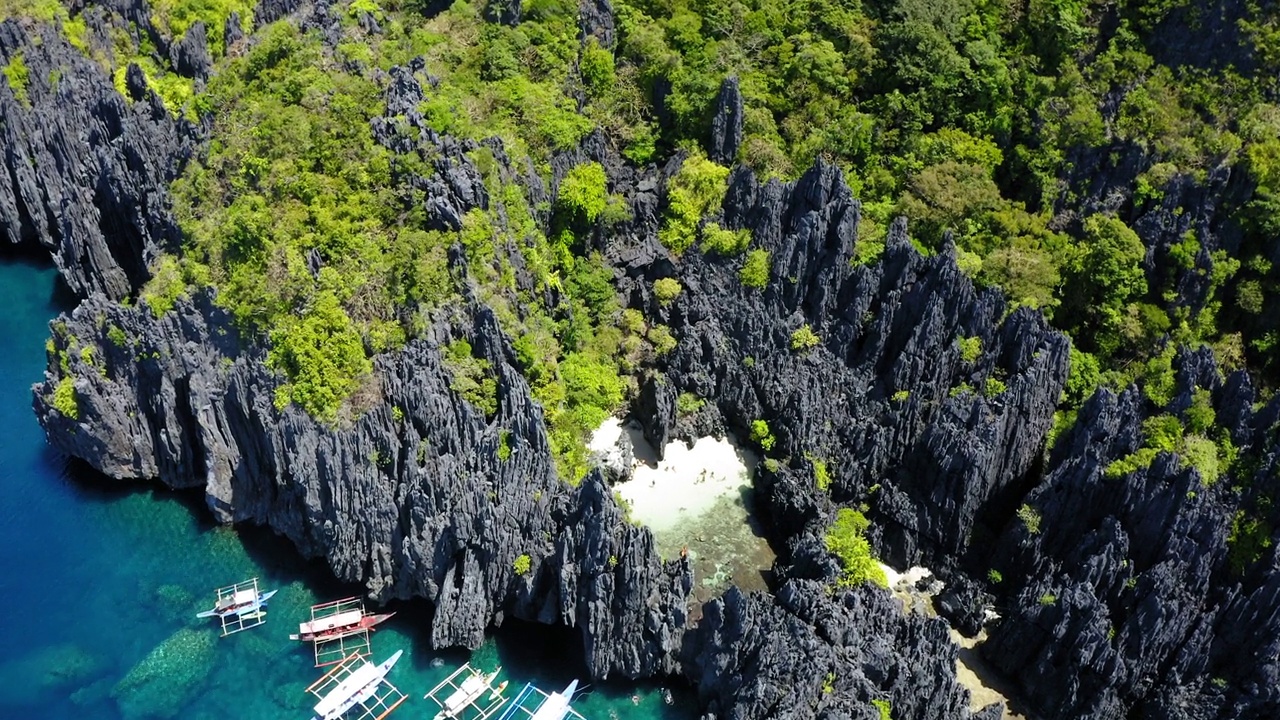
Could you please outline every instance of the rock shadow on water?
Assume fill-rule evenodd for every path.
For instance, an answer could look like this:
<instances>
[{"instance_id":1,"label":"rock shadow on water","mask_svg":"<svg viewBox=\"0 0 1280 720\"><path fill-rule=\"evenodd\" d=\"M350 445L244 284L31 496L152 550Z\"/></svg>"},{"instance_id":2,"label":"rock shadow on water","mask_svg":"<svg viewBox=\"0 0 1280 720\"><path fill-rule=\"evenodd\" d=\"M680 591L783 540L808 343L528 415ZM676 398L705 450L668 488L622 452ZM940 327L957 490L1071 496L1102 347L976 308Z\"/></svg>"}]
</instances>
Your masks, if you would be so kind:
<instances>
[{"instance_id":1,"label":"rock shadow on water","mask_svg":"<svg viewBox=\"0 0 1280 720\"><path fill-rule=\"evenodd\" d=\"M525 682L531 682L546 692L561 690L574 680L580 680L580 691L574 697L572 708L591 720L688 720L690 707L696 706L695 693L683 678L676 677L659 680L607 680L590 683L580 633L572 628L509 619L502 626L502 633L495 635L496 661L502 665L505 675L511 679L511 688L518 692ZM482 660L482 667L490 667Z\"/></svg>"}]
</instances>

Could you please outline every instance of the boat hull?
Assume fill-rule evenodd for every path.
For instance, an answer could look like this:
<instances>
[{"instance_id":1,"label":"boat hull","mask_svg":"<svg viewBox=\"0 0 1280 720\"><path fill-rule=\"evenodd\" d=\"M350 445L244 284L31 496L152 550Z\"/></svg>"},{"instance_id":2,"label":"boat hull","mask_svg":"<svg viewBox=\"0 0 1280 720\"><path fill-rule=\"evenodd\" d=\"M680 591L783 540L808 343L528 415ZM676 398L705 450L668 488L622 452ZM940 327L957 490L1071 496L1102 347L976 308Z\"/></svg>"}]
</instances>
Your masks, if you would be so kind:
<instances>
[{"instance_id":1,"label":"boat hull","mask_svg":"<svg viewBox=\"0 0 1280 720\"><path fill-rule=\"evenodd\" d=\"M374 627L392 617L394 613L368 615L362 618L358 623L317 633L298 633L289 635L291 640L310 642L335 640L366 631L374 629Z\"/></svg>"}]
</instances>

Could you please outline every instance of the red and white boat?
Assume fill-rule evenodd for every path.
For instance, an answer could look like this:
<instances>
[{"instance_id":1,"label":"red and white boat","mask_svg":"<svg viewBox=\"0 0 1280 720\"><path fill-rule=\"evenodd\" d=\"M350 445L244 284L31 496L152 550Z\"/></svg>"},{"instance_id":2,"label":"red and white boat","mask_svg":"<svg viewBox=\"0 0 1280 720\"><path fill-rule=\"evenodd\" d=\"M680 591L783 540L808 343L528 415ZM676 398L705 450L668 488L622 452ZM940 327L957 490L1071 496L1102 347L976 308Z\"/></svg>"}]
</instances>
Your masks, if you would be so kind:
<instances>
[{"instance_id":1,"label":"red and white boat","mask_svg":"<svg viewBox=\"0 0 1280 720\"><path fill-rule=\"evenodd\" d=\"M290 639L311 642L323 642L342 638L367 632L391 617L396 613L376 614L368 614L362 609L354 609L314 619L312 621L300 623L298 634L290 634Z\"/></svg>"}]
</instances>

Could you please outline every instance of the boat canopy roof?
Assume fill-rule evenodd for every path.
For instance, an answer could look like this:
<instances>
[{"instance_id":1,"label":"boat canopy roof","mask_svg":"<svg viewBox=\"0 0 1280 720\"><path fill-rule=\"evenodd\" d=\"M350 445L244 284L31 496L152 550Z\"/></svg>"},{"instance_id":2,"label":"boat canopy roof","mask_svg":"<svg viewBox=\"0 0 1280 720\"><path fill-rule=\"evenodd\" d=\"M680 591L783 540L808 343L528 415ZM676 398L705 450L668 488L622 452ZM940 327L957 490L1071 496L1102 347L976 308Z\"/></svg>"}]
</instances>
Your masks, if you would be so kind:
<instances>
[{"instance_id":1,"label":"boat canopy roof","mask_svg":"<svg viewBox=\"0 0 1280 720\"><path fill-rule=\"evenodd\" d=\"M323 718L327 718L342 707L351 698L368 685L380 678L379 667L366 662L354 670L336 687L317 703L314 709L317 715Z\"/></svg>"},{"instance_id":2,"label":"boat canopy roof","mask_svg":"<svg viewBox=\"0 0 1280 720\"><path fill-rule=\"evenodd\" d=\"M336 628L358 624L363 617L363 610L357 609L320 618L307 622L299 623L299 633L306 634L322 632Z\"/></svg>"}]
</instances>

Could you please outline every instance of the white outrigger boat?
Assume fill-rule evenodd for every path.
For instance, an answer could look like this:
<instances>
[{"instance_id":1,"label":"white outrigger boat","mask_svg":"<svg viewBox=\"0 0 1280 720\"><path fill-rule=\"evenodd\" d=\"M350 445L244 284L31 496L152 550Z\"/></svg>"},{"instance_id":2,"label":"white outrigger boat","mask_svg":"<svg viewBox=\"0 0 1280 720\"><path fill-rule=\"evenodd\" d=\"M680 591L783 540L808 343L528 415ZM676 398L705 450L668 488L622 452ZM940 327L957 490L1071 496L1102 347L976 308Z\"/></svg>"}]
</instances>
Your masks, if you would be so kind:
<instances>
[{"instance_id":1,"label":"white outrigger boat","mask_svg":"<svg viewBox=\"0 0 1280 720\"><path fill-rule=\"evenodd\" d=\"M406 696L384 679L402 655L404 651L398 651L385 661L375 666L357 655L352 655L307 689L320 700L314 707L315 714L312 720L339 720L356 708L363 710L358 718L384 718L405 700Z\"/></svg>"},{"instance_id":2,"label":"white outrigger boat","mask_svg":"<svg viewBox=\"0 0 1280 720\"><path fill-rule=\"evenodd\" d=\"M223 637L265 623L265 613L267 602L276 594L276 590L263 593L259 591L257 577L243 582L217 589L215 602L213 608L196 614L198 618L218 617L221 623Z\"/></svg>"},{"instance_id":3,"label":"white outrigger boat","mask_svg":"<svg viewBox=\"0 0 1280 720\"><path fill-rule=\"evenodd\" d=\"M453 720L461 717L464 710L477 703L486 692L490 693L488 700L493 701L501 698L501 694L508 683L504 682L495 688L490 686L500 672L501 667L490 673L484 675L475 670L470 674L458 685L456 690L444 700L441 711L435 715L433 720Z\"/></svg>"},{"instance_id":4,"label":"white outrigger boat","mask_svg":"<svg viewBox=\"0 0 1280 720\"><path fill-rule=\"evenodd\" d=\"M501 671L500 667L488 674L465 663L423 696L440 706L440 710L432 720L484 720L497 712L507 700L502 694L508 684L505 680L494 688L493 683Z\"/></svg>"},{"instance_id":5,"label":"white outrigger boat","mask_svg":"<svg viewBox=\"0 0 1280 720\"><path fill-rule=\"evenodd\" d=\"M567 716L578 720L586 720L583 716L570 707L573 695L577 692L578 680L573 680L563 691L547 693L530 683L525 686L498 720L520 720L522 712L530 720L564 720ZM525 706L528 702L542 696L542 702L532 709Z\"/></svg>"}]
</instances>

